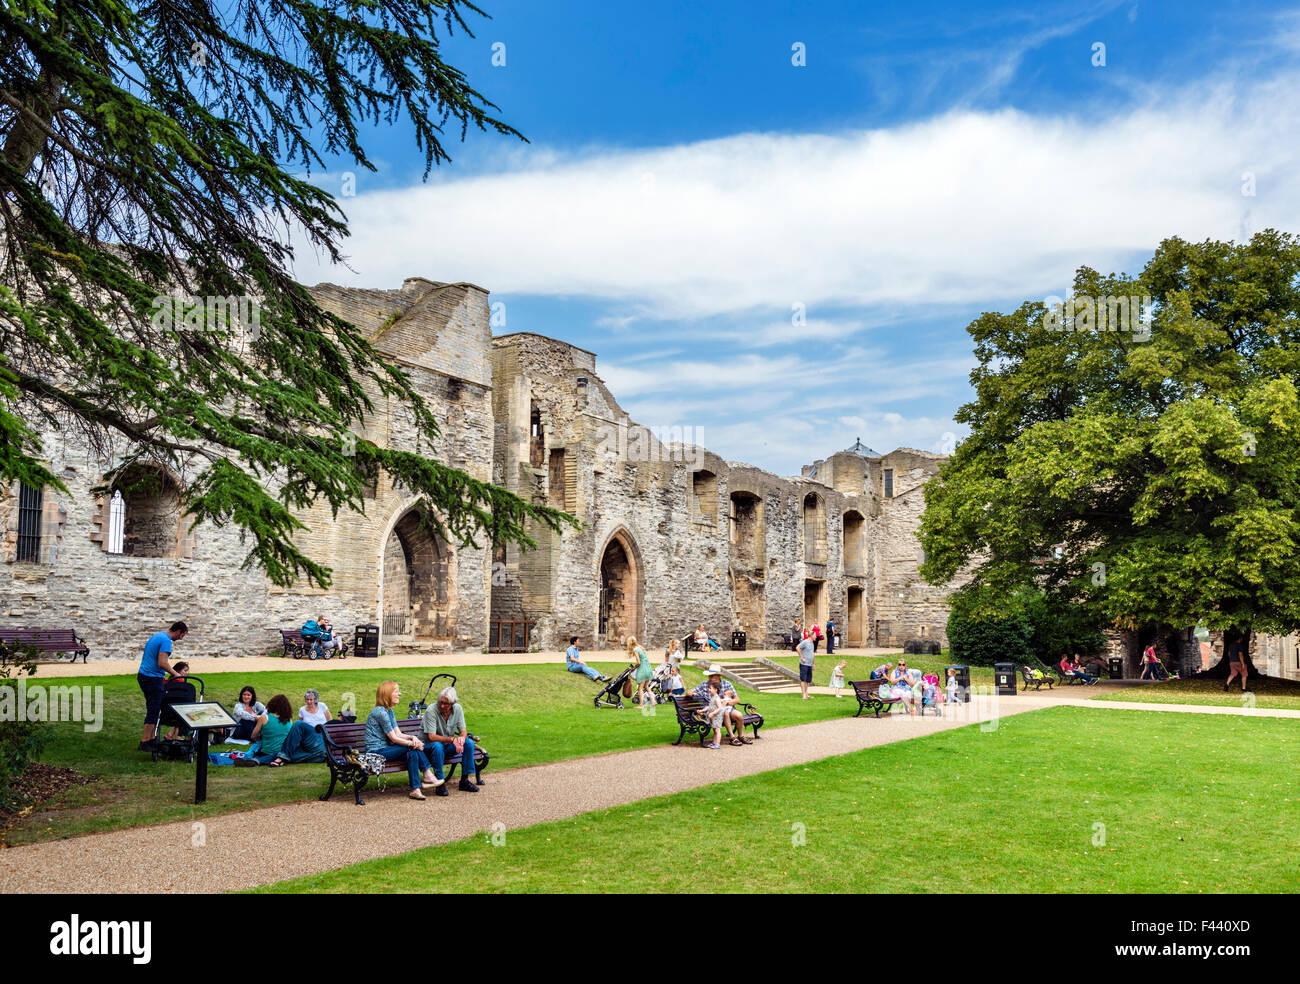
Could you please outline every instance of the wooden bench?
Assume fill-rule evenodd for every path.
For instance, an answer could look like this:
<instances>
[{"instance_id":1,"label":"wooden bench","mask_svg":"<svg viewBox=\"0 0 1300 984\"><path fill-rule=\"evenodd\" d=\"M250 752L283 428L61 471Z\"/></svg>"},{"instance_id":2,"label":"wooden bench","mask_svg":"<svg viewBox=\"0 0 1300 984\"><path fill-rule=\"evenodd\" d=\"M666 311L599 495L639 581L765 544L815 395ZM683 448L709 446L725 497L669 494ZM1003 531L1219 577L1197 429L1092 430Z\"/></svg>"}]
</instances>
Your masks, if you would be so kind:
<instances>
[{"instance_id":1,"label":"wooden bench","mask_svg":"<svg viewBox=\"0 0 1300 984\"><path fill-rule=\"evenodd\" d=\"M901 703L901 698L894 697L886 698L881 698L878 693L883 680L867 680L865 681L847 681L853 689L859 705L854 717L858 717L865 711L872 711L878 719L882 710L887 712L895 705Z\"/></svg>"},{"instance_id":2,"label":"wooden bench","mask_svg":"<svg viewBox=\"0 0 1300 984\"><path fill-rule=\"evenodd\" d=\"M708 705L702 698L689 695L672 697L680 730L678 739L671 744L675 746L680 744L688 734L698 736L702 746L712 734L713 729L704 721L697 717L696 713L705 709ZM734 706L742 710L743 714L741 733L746 726L752 727L754 739L759 738L758 729L764 725L764 718L751 703L738 703Z\"/></svg>"},{"instance_id":3,"label":"wooden bench","mask_svg":"<svg viewBox=\"0 0 1300 984\"><path fill-rule=\"evenodd\" d=\"M26 650L35 650L40 653L68 653L73 663L79 655L85 664L89 653L89 648L73 629L0 629L0 663L23 660ZM36 656L35 661L60 661L60 657L56 655L50 657Z\"/></svg>"},{"instance_id":4,"label":"wooden bench","mask_svg":"<svg viewBox=\"0 0 1300 984\"><path fill-rule=\"evenodd\" d=\"M1032 671L1030 667L1021 665L1020 669L1023 682L1022 691L1028 690L1031 685L1036 691L1041 689L1042 684L1048 685L1050 691L1053 687L1056 681L1044 671L1042 676L1038 677L1032 676Z\"/></svg>"},{"instance_id":5,"label":"wooden bench","mask_svg":"<svg viewBox=\"0 0 1300 984\"><path fill-rule=\"evenodd\" d=\"M365 721L347 722L333 720L317 726L315 730L322 735L325 744L326 762L330 772L330 784L328 790L319 799L323 801L329 800L338 784L352 785L357 806L365 804L360 795L371 775L349 759L347 753L354 750L358 754L365 752ZM479 744L478 736L471 735L475 745L474 769L476 783L482 786L481 772L487 766L490 756ZM403 734L423 739L420 718L406 718L398 721L398 726ZM445 780L450 782L457 766L462 764L460 753L444 757ZM386 764L381 774L408 772L405 757Z\"/></svg>"},{"instance_id":6,"label":"wooden bench","mask_svg":"<svg viewBox=\"0 0 1300 984\"><path fill-rule=\"evenodd\" d=\"M1059 681L1063 685L1084 685L1086 682L1082 677L1070 675L1061 670L1058 663L1048 669L1055 674Z\"/></svg>"},{"instance_id":7,"label":"wooden bench","mask_svg":"<svg viewBox=\"0 0 1300 984\"><path fill-rule=\"evenodd\" d=\"M300 630L287 630L281 629L283 655L288 658L300 659L306 657L314 659L318 658L329 659L337 655L341 658L346 658L348 650L346 645L340 648L326 648L317 641L309 641L305 638ZM339 639L337 633L334 638Z\"/></svg>"}]
</instances>

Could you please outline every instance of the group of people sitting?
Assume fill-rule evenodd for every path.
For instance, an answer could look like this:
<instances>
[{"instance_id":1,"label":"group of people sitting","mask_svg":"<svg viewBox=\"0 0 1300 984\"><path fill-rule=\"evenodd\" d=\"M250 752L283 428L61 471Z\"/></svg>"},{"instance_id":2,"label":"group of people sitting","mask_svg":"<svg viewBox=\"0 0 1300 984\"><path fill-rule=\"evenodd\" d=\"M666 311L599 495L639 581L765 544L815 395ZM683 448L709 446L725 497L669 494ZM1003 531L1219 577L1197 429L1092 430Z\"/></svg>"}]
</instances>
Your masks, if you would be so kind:
<instances>
[{"instance_id":1,"label":"group of people sitting","mask_svg":"<svg viewBox=\"0 0 1300 984\"><path fill-rule=\"evenodd\" d=\"M464 712L455 687L443 687L434 706L427 708L421 720L420 738L402 733L394 709L402 698L399 684L385 680L377 689L375 706L368 714L365 727L365 752L378 755L388 762L403 760L408 768L411 798L424 799L423 789L434 789L436 795L445 796L444 763L454 755L463 755L462 762L474 762L475 744L467 729ZM316 690L307 690L294 721L290 702L284 694L276 694L263 706L251 684L243 687L231 713L237 725L222 738L255 744L255 750L234 761L234 765L278 767L288 764L325 762L325 743L316 727L335 718ZM478 787L467 777L472 768L463 770L459 790L477 793Z\"/></svg>"},{"instance_id":2,"label":"group of people sitting","mask_svg":"<svg viewBox=\"0 0 1300 984\"><path fill-rule=\"evenodd\" d=\"M320 763L325 761L325 749L323 740L315 728L334 718L332 712L320 699L318 692L313 689L306 691L295 721L289 699L283 694L274 695L264 706L258 699L254 687L247 685L241 690L237 701L230 712L237 725L223 736L223 740L256 743L258 750L234 761L236 765L277 767L287 764Z\"/></svg>"},{"instance_id":3,"label":"group of people sitting","mask_svg":"<svg viewBox=\"0 0 1300 984\"><path fill-rule=\"evenodd\" d=\"M462 774L458 787L463 792L476 793L480 788L468 777L473 769L475 750L473 737L468 733L463 709L454 686L442 688L435 704L426 709L421 720L420 737L407 736L399 727L394 709L400 701L402 691L395 681L383 681L377 688L375 707L368 714L365 727L366 752L378 755L388 762L404 761L407 767L411 799L426 800L423 790L432 788L437 796L449 796L444 777L444 762L455 755L462 755Z\"/></svg>"},{"instance_id":4,"label":"group of people sitting","mask_svg":"<svg viewBox=\"0 0 1300 984\"><path fill-rule=\"evenodd\" d=\"M899 700L911 716L916 716L918 707L933 706L937 714L942 714L941 705L945 703L955 703L958 698L958 683L955 668L948 668L946 684L943 690L939 689L940 679L932 673L924 673L918 668L909 668L905 658L900 658L897 664L886 662L871 672L869 679L880 682L878 693L882 700Z\"/></svg>"},{"instance_id":5,"label":"group of people sitting","mask_svg":"<svg viewBox=\"0 0 1300 984\"><path fill-rule=\"evenodd\" d=\"M1091 658L1086 666L1081 665L1079 654L1063 654L1058 664L1059 669L1063 676L1068 679L1072 678L1081 680L1085 685L1096 684L1102 675L1102 665L1097 657Z\"/></svg>"}]
</instances>

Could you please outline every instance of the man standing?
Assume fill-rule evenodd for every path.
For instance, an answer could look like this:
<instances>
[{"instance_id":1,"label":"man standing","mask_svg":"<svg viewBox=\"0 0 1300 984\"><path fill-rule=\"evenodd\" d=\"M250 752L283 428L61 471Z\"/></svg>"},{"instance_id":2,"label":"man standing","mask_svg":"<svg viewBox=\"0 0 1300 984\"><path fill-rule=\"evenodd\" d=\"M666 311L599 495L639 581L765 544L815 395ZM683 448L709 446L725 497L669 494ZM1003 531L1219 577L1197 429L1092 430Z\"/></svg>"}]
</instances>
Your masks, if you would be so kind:
<instances>
[{"instance_id":1,"label":"man standing","mask_svg":"<svg viewBox=\"0 0 1300 984\"><path fill-rule=\"evenodd\" d=\"M798 645L799 661L799 674L802 699L809 700L808 688L811 683L815 658L815 645L812 638L805 636Z\"/></svg>"},{"instance_id":2,"label":"man standing","mask_svg":"<svg viewBox=\"0 0 1300 984\"><path fill-rule=\"evenodd\" d=\"M721 668L717 663L709 667L705 680L692 691L692 695L708 702L710 698L709 683L714 682L718 684L720 701L727 709L727 717L728 731L731 736L731 745L752 744L752 740L744 735L744 714L737 706L738 698L732 684L721 676Z\"/></svg>"},{"instance_id":3,"label":"man standing","mask_svg":"<svg viewBox=\"0 0 1300 984\"><path fill-rule=\"evenodd\" d=\"M835 636L836 626L833 618L828 620L826 628L826 637L827 643L826 654L829 656L834 654L835 642Z\"/></svg>"},{"instance_id":4,"label":"man standing","mask_svg":"<svg viewBox=\"0 0 1300 984\"><path fill-rule=\"evenodd\" d=\"M578 646L579 636L573 636L570 640L570 644L565 654L566 658L566 667L569 672L586 674L590 679L600 682L609 679L581 660Z\"/></svg>"},{"instance_id":5,"label":"man standing","mask_svg":"<svg viewBox=\"0 0 1300 984\"><path fill-rule=\"evenodd\" d=\"M168 658L173 648L173 643L184 638L188 631L186 624L182 621L175 621L167 631L159 631L151 636L145 646L137 677L137 682L146 700L146 716L139 751L152 751L160 716L164 684L172 668Z\"/></svg>"}]
</instances>

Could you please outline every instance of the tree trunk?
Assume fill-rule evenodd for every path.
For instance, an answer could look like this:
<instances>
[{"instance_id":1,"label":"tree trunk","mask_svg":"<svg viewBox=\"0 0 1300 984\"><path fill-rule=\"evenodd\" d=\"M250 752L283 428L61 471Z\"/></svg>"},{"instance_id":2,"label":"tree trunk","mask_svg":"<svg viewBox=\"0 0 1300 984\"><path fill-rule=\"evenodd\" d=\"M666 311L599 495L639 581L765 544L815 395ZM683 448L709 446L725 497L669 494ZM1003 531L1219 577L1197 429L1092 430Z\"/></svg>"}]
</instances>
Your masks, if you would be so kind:
<instances>
[{"instance_id":1,"label":"tree trunk","mask_svg":"<svg viewBox=\"0 0 1300 984\"><path fill-rule=\"evenodd\" d=\"M1249 675L1253 677L1263 675L1253 664L1250 654L1250 646L1253 634L1251 628L1248 626L1244 628L1225 630L1223 637L1223 652L1220 660L1202 674L1202 678L1219 679L1226 680L1230 672L1230 664L1228 656L1235 646L1242 650Z\"/></svg>"}]
</instances>

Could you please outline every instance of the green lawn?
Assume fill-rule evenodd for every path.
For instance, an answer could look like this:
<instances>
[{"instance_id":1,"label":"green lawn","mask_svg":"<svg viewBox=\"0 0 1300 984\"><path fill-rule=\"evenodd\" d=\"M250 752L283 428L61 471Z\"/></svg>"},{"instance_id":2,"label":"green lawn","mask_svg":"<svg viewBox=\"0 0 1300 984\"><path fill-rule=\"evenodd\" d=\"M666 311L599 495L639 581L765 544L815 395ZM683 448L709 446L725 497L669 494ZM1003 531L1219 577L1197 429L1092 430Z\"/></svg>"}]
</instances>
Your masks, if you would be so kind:
<instances>
[{"instance_id":1,"label":"green lawn","mask_svg":"<svg viewBox=\"0 0 1300 984\"><path fill-rule=\"evenodd\" d=\"M1007 717L992 733L972 726L782 770L505 833L499 847L486 835L263 887L272 892L898 892L1296 892L1300 881L1294 858L1300 847L1300 780L1294 767L1300 731L1292 721L1061 707Z\"/></svg>"},{"instance_id":2,"label":"green lawn","mask_svg":"<svg viewBox=\"0 0 1300 984\"><path fill-rule=\"evenodd\" d=\"M1172 703L1274 709L1300 709L1300 682L1268 677L1252 677L1247 681L1251 692L1243 695L1239 679L1235 680L1229 693L1223 691L1223 681L1191 679L1173 680L1131 688L1093 698L1097 700L1131 702Z\"/></svg>"},{"instance_id":3,"label":"green lawn","mask_svg":"<svg viewBox=\"0 0 1300 984\"><path fill-rule=\"evenodd\" d=\"M201 817L316 797L327 787L327 771L324 765L303 765L277 769L211 768L207 804L193 806L193 766L185 762L154 762L137 750L144 704L134 677L42 678L38 674L30 683L105 687L104 730L87 734L78 723L55 723L41 761L100 776L100 781L69 790L27 815L18 817L3 834L3 842L12 845L122 827ZM440 668L455 673L471 730L482 737L496 770L666 743L678 736L672 707L662 706L650 717L628 703L623 710L593 708L591 699L600 686L556 664ZM205 679L208 697L230 705L243 685L252 683L264 704L276 692L290 696L295 712L307 687L315 687L336 714L345 691L355 693L359 717L373 707L375 687L382 679L396 679L402 687L402 702L422 696L434 669L377 667L361 659L343 669L315 672L298 664L283 672L209 674ZM796 695L762 695L745 691L773 727L848 715L851 709L829 697L805 702ZM620 664L597 663L606 673L617 674ZM685 670L688 684L699 682L698 672Z\"/></svg>"}]
</instances>

